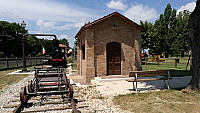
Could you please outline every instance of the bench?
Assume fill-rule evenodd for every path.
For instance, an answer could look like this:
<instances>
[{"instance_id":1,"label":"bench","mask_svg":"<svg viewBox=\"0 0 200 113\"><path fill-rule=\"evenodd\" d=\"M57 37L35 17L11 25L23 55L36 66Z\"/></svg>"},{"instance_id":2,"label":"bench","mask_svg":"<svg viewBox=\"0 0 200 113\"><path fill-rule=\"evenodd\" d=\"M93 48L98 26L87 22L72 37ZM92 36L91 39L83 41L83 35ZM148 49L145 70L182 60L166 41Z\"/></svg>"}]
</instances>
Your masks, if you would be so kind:
<instances>
[{"instance_id":1,"label":"bench","mask_svg":"<svg viewBox=\"0 0 200 113\"><path fill-rule=\"evenodd\" d=\"M159 70L155 71L130 71L129 73L129 77L134 77L131 79L126 81L131 82L133 82L133 91L135 88L136 93L138 91L137 84L137 82L146 81L152 81L163 80L164 82L164 89L166 85L165 80L167 80L167 87L169 90L169 84L170 78L171 80L170 73L171 75L173 71L171 70ZM135 86L134 84L135 82Z\"/></svg>"}]
</instances>

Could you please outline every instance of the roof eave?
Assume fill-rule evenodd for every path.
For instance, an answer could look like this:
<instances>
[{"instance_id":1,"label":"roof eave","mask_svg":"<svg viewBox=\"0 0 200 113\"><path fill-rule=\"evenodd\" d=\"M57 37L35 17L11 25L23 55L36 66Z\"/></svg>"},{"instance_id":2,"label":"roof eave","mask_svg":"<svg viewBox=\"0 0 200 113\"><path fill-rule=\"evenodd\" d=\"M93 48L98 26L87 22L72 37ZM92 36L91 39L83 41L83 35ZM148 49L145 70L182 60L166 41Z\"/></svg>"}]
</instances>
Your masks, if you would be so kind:
<instances>
[{"instance_id":1,"label":"roof eave","mask_svg":"<svg viewBox=\"0 0 200 113\"><path fill-rule=\"evenodd\" d=\"M85 29L86 28L92 26L92 25L97 23L110 17L114 15L118 15L118 16L126 21L127 21L131 22L129 23L136 27L136 29L143 31L145 31L145 29L141 26L128 18L124 16L117 12L113 12L115 13L112 13L103 17L92 22L81 27L81 28L77 34L76 34L75 38L76 40Z\"/></svg>"}]
</instances>

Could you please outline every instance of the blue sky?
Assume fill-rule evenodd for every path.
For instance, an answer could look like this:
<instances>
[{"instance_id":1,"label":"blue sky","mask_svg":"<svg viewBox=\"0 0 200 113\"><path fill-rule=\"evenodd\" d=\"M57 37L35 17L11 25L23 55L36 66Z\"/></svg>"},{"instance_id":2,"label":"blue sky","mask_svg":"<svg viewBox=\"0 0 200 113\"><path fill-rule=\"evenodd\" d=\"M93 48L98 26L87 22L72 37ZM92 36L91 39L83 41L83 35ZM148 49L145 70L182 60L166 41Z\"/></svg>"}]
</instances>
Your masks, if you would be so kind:
<instances>
[{"instance_id":1,"label":"blue sky","mask_svg":"<svg viewBox=\"0 0 200 113\"><path fill-rule=\"evenodd\" d=\"M172 7L178 10L178 12L185 10L193 11L195 4L196 0L0 0L0 21L4 21L21 23L24 20L27 24L26 30L27 28L30 33L47 33L56 34L59 39L65 38L69 40L71 48L73 46L73 42L75 41L74 37L81 27L85 23L93 21L110 13L117 11L139 24L139 20L154 22L164 10L167 4L170 3Z\"/></svg>"}]
</instances>

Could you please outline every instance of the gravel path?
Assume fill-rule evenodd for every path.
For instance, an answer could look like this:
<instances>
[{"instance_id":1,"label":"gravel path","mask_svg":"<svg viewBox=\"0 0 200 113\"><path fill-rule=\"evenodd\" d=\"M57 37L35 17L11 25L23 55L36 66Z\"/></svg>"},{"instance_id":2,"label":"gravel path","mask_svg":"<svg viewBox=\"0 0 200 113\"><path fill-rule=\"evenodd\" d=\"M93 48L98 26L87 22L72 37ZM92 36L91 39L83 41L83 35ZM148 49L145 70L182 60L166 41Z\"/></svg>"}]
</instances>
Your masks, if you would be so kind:
<instances>
[{"instance_id":1,"label":"gravel path","mask_svg":"<svg viewBox=\"0 0 200 113\"><path fill-rule=\"evenodd\" d=\"M132 83L123 80L120 81L106 82L95 83L97 84L90 86L74 86L75 94L73 95L77 95L76 99L83 99L87 101L80 103L82 105L88 105L89 107L79 110L83 113L128 113L128 111L124 111L119 108L119 107L114 105L112 102L113 97L120 94L126 94L135 92L131 89L133 88ZM0 112L10 111L12 110L11 108L7 109L2 108L3 106L4 105L9 103L11 99L18 97L19 99L19 95L20 87L27 85L28 81L32 79L33 79L33 75L30 75L19 82L12 85L10 85L4 88L3 89L0 96ZM150 90L158 90L162 89L163 85L163 81L150 81L148 82L139 82L138 86L141 90L141 92L144 92ZM185 77L173 77L170 83L171 88L175 88L182 87L186 86L189 82L191 78L192 77L189 76ZM69 110L65 110L61 111L49 111L52 113L72 112ZM62 106L62 104L60 105L49 105L40 107L40 108L45 107ZM27 108L30 109L32 108Z\"/></svg>"},{"instance_id":2,"label":"gravel path","mask_svg":"<svg viewBox=\"0 0 200 113\"><path fill-rule=\"evenodd\" d=\"M78 99L83 99L87 100L84 104L88 105L89 107L85 109L82 109L81 112L84 113L127 113L116 106L112 104L112 100L109 98L104 96L98 91L96 89L97 86L90 86L86 87L77 87L74 89L78 90L77 93L77 95L79 95Z\"/></svg>"},{"instance_id":3,"label":"gravel path","mask_svg":"<svg viewBox=\"0 0 200 113\"><path fill-rule=\"evenodd\" d=\"M102 94L96 90L96 86L95 85L93 86L78 86L80 87L74 86L74 88L75 94L73 94L78 96L74 97L79 100L87 100L79 104L82 105L88 105L88 107L83 109L78 109L83 113L121 113L125 112L113 105L111 100L110 99L110 98L102 96ZM11 100L14 99L18 98L19 100L19 95L20 89L21 87L27 85L27 84L29 80L33 79L34 75L30 75L17 83L4 87L1 92L0 97L0 113L2 113L13 110L13 108L3 108L4 105L8 104L14 104L12 103L14 102L10 103ZM37 106L33 106L29 108L25 108L26 110L28 109L43 108L47 107L51 108L52 107L63 106L67 104L57 104L55 105L49 105ZM56 113L71 112L71 110L64 110L60 111L49 111L46 113ZM19 103L20 102L16 102L15 104Z\"/></svg>"},{"instance_id":4,"label":"gravel path","mask_svg":"<svg viewBox=\"0 0 200 113\"><path fill-rule=\"evenodd\" d=\"M96 86L97 91L99 91L103 96L112 97L117 95L121 95L130 93L134 93L136 91L133 91L133 84L124 80L119 80L121 81L104 82L96 83L97 87ZM164 89L164 83L161 79L160 81L154 81L142 82L138 82L138 87L140 91L141 92L145 92L151 90L159 90ZM172 80L170 80L170 88L179 88L187 86L191 79L191 76L186 76L184 77L172 77Z\"/></svg>"}]
</instances>

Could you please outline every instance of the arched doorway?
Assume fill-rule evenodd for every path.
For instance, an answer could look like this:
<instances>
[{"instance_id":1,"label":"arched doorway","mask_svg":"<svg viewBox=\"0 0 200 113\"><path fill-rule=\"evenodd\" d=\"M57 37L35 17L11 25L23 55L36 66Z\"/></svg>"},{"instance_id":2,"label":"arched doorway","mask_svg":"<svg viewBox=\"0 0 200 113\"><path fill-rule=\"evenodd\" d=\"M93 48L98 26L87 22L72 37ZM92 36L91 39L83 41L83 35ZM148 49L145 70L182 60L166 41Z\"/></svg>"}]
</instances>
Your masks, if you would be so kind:
<instances>
[{"instance_id":1,"label":"arched doorway","mask_svg":"<svg viewBox=\"0 0 200 113\"><path fill-rule=\"evenodd\" d=\"M121 44L117 42L111 42L106 44L107 52L107 75L120 75L121 73Z\"/></svg>"}]
</instances>

